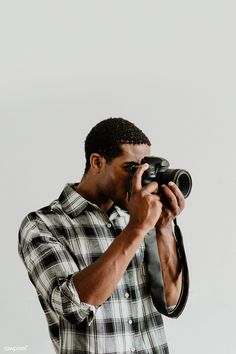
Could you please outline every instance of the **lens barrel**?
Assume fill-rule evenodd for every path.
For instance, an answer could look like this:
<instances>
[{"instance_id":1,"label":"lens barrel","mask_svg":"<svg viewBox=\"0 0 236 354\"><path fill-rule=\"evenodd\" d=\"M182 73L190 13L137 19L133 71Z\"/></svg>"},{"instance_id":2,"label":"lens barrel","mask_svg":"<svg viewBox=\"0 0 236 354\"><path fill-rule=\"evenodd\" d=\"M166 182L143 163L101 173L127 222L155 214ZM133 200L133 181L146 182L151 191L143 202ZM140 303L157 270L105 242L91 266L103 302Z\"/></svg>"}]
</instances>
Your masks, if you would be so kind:
<instances>
[{"instance_id":1,"label":"lens barrel","mask_svg":"<svg viewBox=\"0 0 236 354\"><path fill-rule=\"evenodd\" d=\"M157 181L158 181L159 185L166 184L168 184L168 182L173 181L178 187L186 199L189 195L191 191L192 187L192 179L190 174L186 170L178 169L168 169L164 172L159 174Z\"/></svg>"}]
</instances>

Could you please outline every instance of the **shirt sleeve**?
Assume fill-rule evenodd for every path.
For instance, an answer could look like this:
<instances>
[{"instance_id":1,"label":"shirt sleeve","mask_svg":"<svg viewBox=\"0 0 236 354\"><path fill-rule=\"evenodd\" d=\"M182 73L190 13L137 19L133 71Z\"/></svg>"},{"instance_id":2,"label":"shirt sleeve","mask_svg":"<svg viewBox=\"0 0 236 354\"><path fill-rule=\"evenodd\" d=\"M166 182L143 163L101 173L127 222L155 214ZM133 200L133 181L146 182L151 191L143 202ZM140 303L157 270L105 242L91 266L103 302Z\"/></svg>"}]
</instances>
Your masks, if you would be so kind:
<instances>
[{"instance_id":1,"label":"shirt sleeve","mask_svg":"<svg viewBox=\"0 0 236 354\"><path fill-rule=\"evenodd\" d=\"M90 325L97 310L96 306L81 302L73 281L73 275L79 271L78 267L69 251L47 228L43 223L36 219L26 217L22 223L19 233L19 253L26 267L30 279L37 291L44 299L57 315L62 316L71 323L76 324L86 319Z\"/></svg>"}]
</instances>

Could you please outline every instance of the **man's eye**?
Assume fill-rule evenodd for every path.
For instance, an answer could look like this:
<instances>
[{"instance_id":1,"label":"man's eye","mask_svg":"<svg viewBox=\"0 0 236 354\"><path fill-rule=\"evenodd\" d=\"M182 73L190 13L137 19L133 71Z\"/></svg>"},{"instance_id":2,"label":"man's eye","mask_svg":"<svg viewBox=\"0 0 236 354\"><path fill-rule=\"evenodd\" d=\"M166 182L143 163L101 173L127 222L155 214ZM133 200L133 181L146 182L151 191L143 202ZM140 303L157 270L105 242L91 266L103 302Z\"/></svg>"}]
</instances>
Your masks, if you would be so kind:
<instances>
[{"instance_id":1,"label":"man's eye","mask_svg":"<svg viewBox=\"0 0 236 354\"><path fill-rule=\"evenodd\" d=\"M132 165L128 165L124 167L124 170L128 173L130 173L134 170L136 166L133 164Z\"/></svg>"},{"instance_id":2,"label":"man's eye","mask_svg":"<svg viewBox=\"0 0 236 354\"><path fill-rule=\"evenodd\" d=\"M126 165L128 166L124 166L124 170L127 172L130 172L132 167L131 165Z\"/></svg>"}]
</instances>

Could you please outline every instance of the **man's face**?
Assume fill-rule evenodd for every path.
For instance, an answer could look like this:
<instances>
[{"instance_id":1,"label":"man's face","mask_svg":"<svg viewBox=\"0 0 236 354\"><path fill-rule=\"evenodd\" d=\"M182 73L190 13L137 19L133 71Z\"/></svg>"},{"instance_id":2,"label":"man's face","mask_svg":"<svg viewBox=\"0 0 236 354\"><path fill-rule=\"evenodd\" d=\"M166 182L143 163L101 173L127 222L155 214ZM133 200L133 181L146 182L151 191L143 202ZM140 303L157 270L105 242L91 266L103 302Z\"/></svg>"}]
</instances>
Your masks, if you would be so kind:
<instances>
[{"instance_id":1,"label":"man's face","mask_svg":"<svg viewBox=\"0 0 236 354\"><path fill-rule=\"evenodd\" d=\"M109 200L113 202L123 208L127 209L128 198L127 193L127 184L129 172L132 165L139 165L144 156L150 155L150 147L145 144L122 144L121 147L123 152L121 156L115 158L110 162L106 162L104 166L103 170L100 176L100 180L99 187L101 196L107 201Z\"/></svg>"}]
</instances>

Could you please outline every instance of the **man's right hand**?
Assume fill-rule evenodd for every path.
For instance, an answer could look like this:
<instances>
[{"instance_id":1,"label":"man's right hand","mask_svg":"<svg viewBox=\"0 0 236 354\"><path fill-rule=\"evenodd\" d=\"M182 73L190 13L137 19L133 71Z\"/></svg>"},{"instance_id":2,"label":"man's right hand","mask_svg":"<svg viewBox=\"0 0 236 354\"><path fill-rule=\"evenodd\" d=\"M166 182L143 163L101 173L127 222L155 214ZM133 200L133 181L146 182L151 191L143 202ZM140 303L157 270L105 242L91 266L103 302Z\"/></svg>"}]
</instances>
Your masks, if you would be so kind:
<instances>
[{"instance_id":1,"label":"man's right hand","mask_svg":"<svg viewBox=\"0 0 236 354\"><path fill-rule=\"evenodd\" d=\"M143 187L142 184L142 176L144 172L148 169L149 165L147 164L143 164L138 167L133 177L132 182L132 186L130 198L128 205L128 209L130 216L130 220L128 226L133 228L142 230L146 233L154 228L162 212L162 204L160 198L157 194L158 188L157 182L153 182Z\"/></svg>"}]
</instances>

